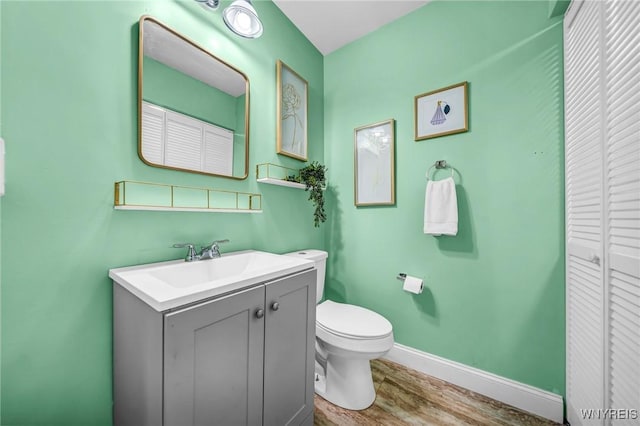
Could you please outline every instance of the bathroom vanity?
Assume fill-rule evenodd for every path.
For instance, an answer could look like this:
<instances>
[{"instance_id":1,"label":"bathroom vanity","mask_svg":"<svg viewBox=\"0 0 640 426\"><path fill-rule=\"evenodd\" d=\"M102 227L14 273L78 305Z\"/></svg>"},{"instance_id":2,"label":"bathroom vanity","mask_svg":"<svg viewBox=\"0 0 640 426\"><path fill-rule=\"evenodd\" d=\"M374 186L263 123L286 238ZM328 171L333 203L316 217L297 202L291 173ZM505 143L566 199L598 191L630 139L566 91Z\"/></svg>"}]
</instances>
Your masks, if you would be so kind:
<instances>
[{"instance_id":1,"label":"bathroom vanity","mask_svg":"<svg viewBox=\"0 0 640 426\"><path fill-rule=\"evenodd\" d=\"M263 252L248 251L224 255L220 258L193 262L167 262L111 270L109 275L114 281L114 424L143 426L224 425L313 425L313 382L315 326L316 271L311 263Z\"/></svg>"}]
</instances>

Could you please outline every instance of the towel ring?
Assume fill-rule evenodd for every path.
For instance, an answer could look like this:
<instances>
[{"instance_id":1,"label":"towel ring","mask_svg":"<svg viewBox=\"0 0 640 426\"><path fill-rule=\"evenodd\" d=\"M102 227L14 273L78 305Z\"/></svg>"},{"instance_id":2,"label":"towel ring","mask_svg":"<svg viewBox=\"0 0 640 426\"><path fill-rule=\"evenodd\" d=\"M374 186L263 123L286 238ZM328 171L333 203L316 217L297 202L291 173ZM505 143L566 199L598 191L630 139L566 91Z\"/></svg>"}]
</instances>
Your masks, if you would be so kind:
<instances>
[{"instance_id":1,"label":"towel ring","mask_svg":"<svg viewBox=\"0 0 640 426\"><path fill-rule=\"evenodd\" d=\"M447 168L447 167L451 169L451 176L453 179L454 175L454 168L450 166L447 165L446 160L438 160L427 170L426 177L428 181L431 170L435 167L437 169L442 169Z\"/></svg>"}]
</instances>

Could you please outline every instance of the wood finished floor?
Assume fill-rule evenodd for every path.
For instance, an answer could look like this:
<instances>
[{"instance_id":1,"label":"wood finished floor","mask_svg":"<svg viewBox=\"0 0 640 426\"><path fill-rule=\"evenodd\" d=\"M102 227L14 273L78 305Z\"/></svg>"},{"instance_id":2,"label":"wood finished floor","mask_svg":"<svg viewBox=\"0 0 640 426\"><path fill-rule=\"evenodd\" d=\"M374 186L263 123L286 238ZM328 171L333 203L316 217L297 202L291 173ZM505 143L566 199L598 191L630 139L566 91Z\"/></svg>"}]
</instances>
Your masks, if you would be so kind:
<instances>
[{"instance_id":1,"label":"wood finished floor","mask_svg":"<svg viewBox=\"0 0 640 426\"><path fill-rule=\"evenodd\" d=\"M377 395L373 406L361 411L351 411L342 409L315 395L315 426L385 425L425 425L450 426L506 425L513 426L556 425L556 423L522 411L484 396L386 360L373 360L371 366Z\"/></svg>"}]
</instances>

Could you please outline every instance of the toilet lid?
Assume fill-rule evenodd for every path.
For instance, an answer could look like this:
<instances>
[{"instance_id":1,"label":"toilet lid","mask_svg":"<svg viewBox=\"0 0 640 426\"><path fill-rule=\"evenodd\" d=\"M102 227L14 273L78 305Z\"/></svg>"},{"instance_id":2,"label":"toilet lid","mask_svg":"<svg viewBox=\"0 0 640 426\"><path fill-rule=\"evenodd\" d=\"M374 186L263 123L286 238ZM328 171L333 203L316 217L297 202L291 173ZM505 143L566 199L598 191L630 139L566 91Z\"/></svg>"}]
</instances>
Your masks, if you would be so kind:
<instances>
[{"instance_id":1,"label":"toilet lid","mask_svg":"<svg viewBox=\"0 0 640 426\"><path fill-rule=\"evenodd\" d=\"M336 334L359 338L375 338L389 335L392 331L392 325L386 318L370 310L357 306L329 301L325 301L316 307L316 323L328 331Z\"/></svg>"}]
</instances>

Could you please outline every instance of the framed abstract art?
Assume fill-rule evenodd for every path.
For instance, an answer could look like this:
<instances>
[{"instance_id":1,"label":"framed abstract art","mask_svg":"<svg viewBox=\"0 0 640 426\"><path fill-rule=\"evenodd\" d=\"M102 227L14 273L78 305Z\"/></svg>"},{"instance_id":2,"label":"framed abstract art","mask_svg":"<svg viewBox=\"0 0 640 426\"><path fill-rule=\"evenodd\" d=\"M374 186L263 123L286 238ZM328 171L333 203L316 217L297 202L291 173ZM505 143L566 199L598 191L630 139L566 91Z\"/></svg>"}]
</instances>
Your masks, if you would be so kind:
<instances>
[{"instance_id":1,"label":"framed abstract art","mask_svg":"<svg viewBox=\"0 0 640 426\"><path fill-rule=\"evenodd\" d=\"M468 131L468 82L464 82L415 96L414 103L415 141L423 140Z\"/></svg>"},{"instance_id":2,"label":"framed abstract art","mask_svg":"<svg viewBox=\"0 0 640 426\"><path fill-rule=\"evenodd\" d=\"M356 128L354 132L354 158L355 206L391 205L395 204L394 158L395 142L395 120L391 119L380 122Z\"/></svg>"}]
</instances>

